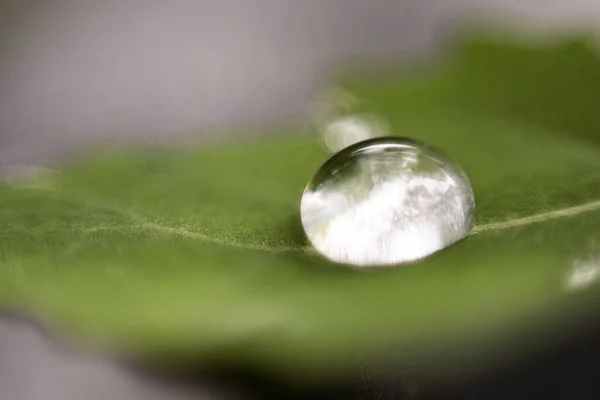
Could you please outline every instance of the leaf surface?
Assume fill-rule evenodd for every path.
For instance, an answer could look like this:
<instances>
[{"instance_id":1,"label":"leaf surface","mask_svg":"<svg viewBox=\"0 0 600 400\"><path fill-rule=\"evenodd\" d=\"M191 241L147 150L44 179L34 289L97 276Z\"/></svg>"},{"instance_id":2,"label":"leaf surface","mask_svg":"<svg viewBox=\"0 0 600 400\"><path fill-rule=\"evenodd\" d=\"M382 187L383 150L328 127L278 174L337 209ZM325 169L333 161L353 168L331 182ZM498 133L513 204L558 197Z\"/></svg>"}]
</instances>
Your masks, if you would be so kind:
<instances>
[{"instance_id":1,"label":"leaf surface","mask_svg":"<svg viewBox=\"0 0 600 400\"><path fill-rule=\"evenodd\" d=\"M314 253L304 239L298 213L303 187L328 154L314 138L262 141L246 146L229 145L174 153L127 152L104 154L68 166L44 185L15 185L0 187L0 298L7 307L33 313L63 332L107 343L108 347L153 360L203 360L244 363L306 373L340 369L363 349L382 349L394 344L396 353L425 358L437 350L460 344L455 353L476 354L509 348L509 341L497 340L505 330L515 339L553 327L566 327L575 315L591 315L597 308L595 279L600 278L600 70L600 59L584 41L570 41L542 48L485 40L474 40L459 49L452 60L407 77L403 73L349 80L347 87L360 98L373 102L388 118L396 134L417 138L442 149L462 165L472 181L477 201L477 227L471 236L417 264L393 269L351 270L329 263Z\"/></svg>"}]
</instances>

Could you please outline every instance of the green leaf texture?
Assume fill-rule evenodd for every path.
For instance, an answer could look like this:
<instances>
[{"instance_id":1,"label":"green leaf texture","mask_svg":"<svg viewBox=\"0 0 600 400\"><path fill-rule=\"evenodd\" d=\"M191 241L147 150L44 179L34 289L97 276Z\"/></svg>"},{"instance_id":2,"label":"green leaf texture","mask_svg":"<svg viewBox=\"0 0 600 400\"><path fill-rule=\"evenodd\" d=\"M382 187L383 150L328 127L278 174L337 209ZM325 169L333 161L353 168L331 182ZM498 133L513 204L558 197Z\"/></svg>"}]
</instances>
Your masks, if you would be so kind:
<instances>
[{"instance_id":1,"label":"green leaf texture","mask_svg":"<svg viewBox=\"0 0 600 400\"><path fill-rule=\"evenodd\" d=\"M305 183L329 155L314 137L259 141L246 146L230 145L175 152L113 152L70 164L47 181L0 187L0 302L9 309L32 314L66 337L84 340L154 362L222 362L306 373L339 370L363 351L391 348L414 361L444 353L452 362L495 352L516 352L514 345L529 336L547 336L598 310L596 279L600 274L600 59L586 42L577 40L536 47L489 39L473 40L457 49L449 60L412 75L394 74L349 80L347 88L359 97L375 104L389 120L396 134L417 138L442 149L461 164L472 180L477 202L477 228L470 237L418 264L390 269L354 270L331 264L314 253L306 243L299 220L299 202Z\"/></svg>"}]
</instances>

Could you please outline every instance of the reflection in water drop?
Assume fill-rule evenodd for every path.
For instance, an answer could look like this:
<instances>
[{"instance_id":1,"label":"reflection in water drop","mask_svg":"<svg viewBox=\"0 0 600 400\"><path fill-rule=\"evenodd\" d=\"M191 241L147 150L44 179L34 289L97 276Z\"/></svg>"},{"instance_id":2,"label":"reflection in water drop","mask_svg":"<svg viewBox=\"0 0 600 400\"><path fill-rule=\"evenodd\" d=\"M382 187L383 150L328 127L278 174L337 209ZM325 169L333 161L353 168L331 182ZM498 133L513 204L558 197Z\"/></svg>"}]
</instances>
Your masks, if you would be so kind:
<instances>
[{"instance_id":1,"label":"reflection in water drop","mask_svg":"<svg viewBox=\"0 0 600 400\"><path fill-rule=\"evenodd\" d=\"M372 139L355 144L334 155L320 168L308 184L302 197L301 212L302 223L309 239L318 251L333 261L361 266L398 264L418 260L459 240L468 234L473 228L475 211L474 198L469 180L457 164L439 152L415 140L400 138L385 137Z\"/></svg>"},{"instance_id":2,"label":"reflection in water drop","mask_svg":"<svg viewBox=\"0 0 600 400\"><path fill-rule=\"evenodd\" d=\"M595 282L600 278L600 263L598 260L590 259L579 259L574 261L573 266L567 277L566 284L566 288L569 290L578 290L583 289Z\"/></svg>"}]
</instances>

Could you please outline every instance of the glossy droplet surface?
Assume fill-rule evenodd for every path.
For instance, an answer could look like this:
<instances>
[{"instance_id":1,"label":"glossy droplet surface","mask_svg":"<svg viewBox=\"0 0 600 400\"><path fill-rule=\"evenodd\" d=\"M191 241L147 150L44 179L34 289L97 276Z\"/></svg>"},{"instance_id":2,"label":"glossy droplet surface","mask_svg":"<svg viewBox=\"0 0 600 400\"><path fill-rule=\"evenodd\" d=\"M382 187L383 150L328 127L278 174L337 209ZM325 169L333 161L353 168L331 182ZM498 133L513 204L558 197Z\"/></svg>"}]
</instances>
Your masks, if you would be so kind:
<instances>
[{"instance_id":1,"label":"glossy droplet surface","mask_svg":"<svg viewBox=\"0 0 600 400\"><path fill-rule=\"evenodd\" d=\"M438 150L412 139L393 137L384 137L367 140L357 143L335 154L318 170L305 189L301 203L301 220L307 236L317 251L333 261L360 266L382 266L412 262L427 256L465 237L474 228L475 210L474 196L469 180L458 164Z\"/></svg>"}]
</instances>

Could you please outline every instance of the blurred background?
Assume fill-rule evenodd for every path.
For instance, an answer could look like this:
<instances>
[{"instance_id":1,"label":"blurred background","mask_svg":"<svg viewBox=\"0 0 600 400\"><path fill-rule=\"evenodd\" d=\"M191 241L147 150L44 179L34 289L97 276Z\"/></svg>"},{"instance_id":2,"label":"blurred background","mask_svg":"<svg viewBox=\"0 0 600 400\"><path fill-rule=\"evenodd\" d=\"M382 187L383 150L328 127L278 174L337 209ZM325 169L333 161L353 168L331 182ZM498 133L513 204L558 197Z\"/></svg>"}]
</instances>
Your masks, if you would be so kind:
<instances>
[{"instance_id":1,"label":"blurred background","mask_svg":"<svg viewBox=\"0 0 600 400\"><path fill-rule=\"evenodd\" d=\"M170 141L182 136L202 137L227 127L296 121L308 118L313 103L336 71L349 65L386 64L400 65L426 60L439 52L456 29L470 20L493 20L538 35L590 26L600 21L600 7L596 0L575 0L567 3L553 0L371 0L266 0L178 1L167 4L160 0L86 1L55 0L51 1L16 0L0 2L0 171L10 166L36 164L78 147L111 140Z\"/></svg>"},{"instance_id":2,"label":"blurred background","mask_svg":"<svg viewBox=\"0 0 600 400\"><path fill-rule=\"evenodd\" d=\"M228 131L227 141L260 133L251 127L303 122L309 118L316 102L338 72L348 68L377 68L381 66L418 66L432 61L466 23L493 23L542 38L563 31L575 31L600 25L600 3L596 0L426 0L178 0L169 2L156 0L85 1L65 0L15 0L0 2L0 173L7 174L19 167L41 166L86 147L118 143L170 144L189 139L200 142L220 139L215 132ZM277 398L290 398L292 389L239 377L206 377L202 375L186 380L148 374L112 361L79 354L58 345L30 322L8 315L0 321L0 398L5 399L252 398L269 394ZM559 381L574 398L600 398L593 381L600 376L597 334L565 344L565 348L520 369L462 386L423 388L387 372L366 373L363 379L294 394L299 397L386 399L391 398L529 398L540 395L550 398L557 392L550 383Z\"/></svg>"}]
</instances>

